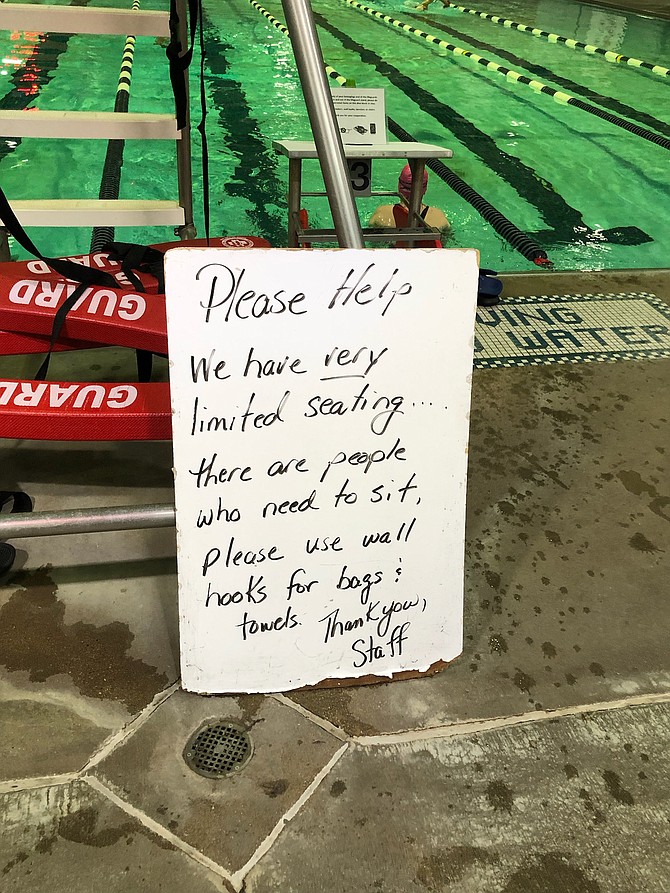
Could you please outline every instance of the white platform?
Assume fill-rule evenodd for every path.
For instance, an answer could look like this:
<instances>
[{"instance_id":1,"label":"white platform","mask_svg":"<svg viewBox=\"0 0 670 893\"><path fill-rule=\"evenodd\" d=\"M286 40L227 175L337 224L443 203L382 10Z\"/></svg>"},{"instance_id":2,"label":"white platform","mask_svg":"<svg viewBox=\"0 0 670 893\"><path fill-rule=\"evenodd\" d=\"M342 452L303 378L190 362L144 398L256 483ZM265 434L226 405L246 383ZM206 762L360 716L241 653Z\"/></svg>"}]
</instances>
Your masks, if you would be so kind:
<instances>
[{"instance_id":1,"label":"white platform","mask_svg":"<svg viewBox=\"0 0 670 893\"><path fill-rule=\"evenodd\" d=\"M98 34L111 34L169 37L169 16L167 12L159 11L131 11L123 10L86 7L57 6L3 2L0 6L0 30Z\"/></svg>"},{"instance_id":2,"label":"white platform","mask_svg":"<svg viewBox=\"0 0 670 893\"><path fill-rule=\"evenodd\" d=\"M77 139L181 139L181 133L177 128L174 116L167 114L147 114L119 112L91 112L48 110L0 110L0 134L5 137L31 137Z\"/></svg>"},{"instance_id":3,"label":"white platform","mask_svg":"<svg viewBox=\"0 0 670 893\"><path fill-rule=\"evenodd\" d=\"M378 159L382 158L411 159L452 158L453 150L434 145L415 142L398 142L375 144L347 144L343 146L345 157L350 158L369 158ZM273 149L289 158L306 159L313 159L319 157L314 141L283 140L277 140L272 143Z\"/></svg>"},{"instance_id":4,"label":"white platform","mask_svg":"<svg viewBox=\"0 0 670 893\"><path fill-rule=\"evenodd\" d=\"M179 226L185 223L184 209L176 202L166 201L114 200L14 200L10 199L10 204L22 226L46 226L51 227L64 226L95 226L99 225L120 226Z\"/></svg>"}]
</instances>

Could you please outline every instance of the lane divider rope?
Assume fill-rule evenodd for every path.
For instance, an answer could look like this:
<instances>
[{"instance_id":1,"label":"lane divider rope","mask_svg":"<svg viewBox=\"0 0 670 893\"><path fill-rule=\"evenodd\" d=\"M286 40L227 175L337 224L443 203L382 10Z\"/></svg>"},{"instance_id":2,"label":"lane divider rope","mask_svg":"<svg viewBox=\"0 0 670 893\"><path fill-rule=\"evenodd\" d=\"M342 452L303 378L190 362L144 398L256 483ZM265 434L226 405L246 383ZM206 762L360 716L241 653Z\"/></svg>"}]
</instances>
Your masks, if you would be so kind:
<instances>
[{"instance_id":1,"label":"lane divider rope","mask_svg":"<svg viewBox=\"0 0 670 893\"><path fill-rule=\"evenodd\" d=\"M272 25L286 36L289 37L289 30L284 24L273 16L255 0L249 0L250 4L268 20ZM325 65L325 70L328 77L334 80L342 86L348 86L353 82L342 75L329 65Z\"/></svg>"},{"instance_id":2,"label":"lane divider rope","mask_svg":"<svg viewBox=\"0 0 670 893\"><path fill-rule=\"evenodd\" d=\"M455 39L462 39L475 48L493 53L498 57L514 65L522 66L526 72L538 78L544 77L556 86L571 92L596 105L637 123L670 138L670 124L612 97L600 94L593 89L585 87L542 66L522 59L501 47L497 47L449 26L445 22L452 22L451 18L442 17L438 18L413 13L414 17L442 33L448 34Z\"/></svg>"},{"instance_id":3,"label":"lane divider rope","mask_svg":"<svg viewBox=\"0 0 670 893\"><path fill-rule=\"evenodd\" d=\"M487 68L488 70L529 87L535 92L548 95L558 103L575 107L587 112L670 151L670 140L644 128L595 107L565 92L557 90L537 80L510 69L464 48L455 46L436 36L423 31L355 0L342 0L347 4L365 13L398 29L423 39L430 43L452 52L455 56L468 58Z\"/></svg>"},{"instance_id":4,"label":"lane divider rope","mask_svg":"<svg viewBox=\"0 0 670 893\"><path fill-rule=\"evenodd\" d=\"M441 161L437 159L428 159L427 164L443 181L476 210L485 221L514 248L528 260L539 266L550 268L554 265L549 259L545 250L496 209ZM247 1L266 18L269 22L286 36L290 36L287 27L274 17L255 0ZM388 116L388 127L400 141L417 142L404 128ZM325 69L329 76L343 86L354 83L326 64Z\"/></svg>"},{"instance_id":5,"label":"lane divider rope","mask_svg":"<svg viewBox=\"0 0 670 893\"><path fill-rule=\"evenodd\" d=\"M666 77L670 76L670 68L631 57L609 50L539 29L531 25L516 22L497 15L461 6L442 0L445 6L476 16L507 28L512 29L546 39L549 43L562 44L572 49L580 49L587 53L600 56L612 63L624 63L635 68L649 71L657 75Z\"/></svg>"},{"instance_id":6,"label":"lane divider rope","mask_svg":"<svg viewBox=\"0 0 670 893\"><path fill-rule=\"evenodd\" d=\"M115 139L108 141L99 194L99 200L115 200L119 198L121 174L125 144L124 140ZM114 106L114 113L128 113L129 99L136 40L135 36L127 35L124 47ZM93 229L90 248L91 252L99 251L114 240L115 231L114 227L106 226L100 226ZM137 11L140 7L140 0L133 0L132 10Z\"/></svg>"}]
</instances>

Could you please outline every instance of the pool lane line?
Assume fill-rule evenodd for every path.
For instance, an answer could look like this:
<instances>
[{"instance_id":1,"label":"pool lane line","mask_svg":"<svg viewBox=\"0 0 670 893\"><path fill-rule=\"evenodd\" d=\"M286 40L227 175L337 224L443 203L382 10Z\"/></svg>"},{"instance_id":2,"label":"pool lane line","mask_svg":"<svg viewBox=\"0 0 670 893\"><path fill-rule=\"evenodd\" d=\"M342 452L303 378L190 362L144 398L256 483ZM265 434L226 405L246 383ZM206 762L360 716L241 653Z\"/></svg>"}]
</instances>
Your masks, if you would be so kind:
<instances>
[{"instance_id":1,"label":"pool lane line","mask_svg":"<svg viewBox=\"0 0 670 893\"><path fill-rule=\"evenodd\" d=\"M226 136L226 147L237 160L233 175L225 185L225 194L247 201L252 207L244 210L256 231L273 245L285 244L286 230L284 218L268 209L267 204L279 206L285 203L285 187L277 175L277 157L262 140L262 131L257 119L253 116L241 83L229 76L231 66L226 54L234 50L234 46L220 39L219 30L204 10L202 19L205 29L207 49L206 64L211 76L207 81L212 104L218 112L218 123ZM225 204L225 197L215 199L217 204Z\"/></svg>"},{"instance_id":2,"label":"pool lane line","mask_svg":"<svg viewBox=\"0 0 670 893\"><path fill-rule=\"evenodd\" d=\"M125 139L112 139L108 141L98 198L104 200L115 200L119 198ZM122 56L113 111L117 113L128 113L129 99L136 39L134 35L127 35ZM90 251L92 253L103 250L115 240L115 228L111 226L99 226L92 229ZM151 351L136 349L136 358L138 379L141 383L150 381L152 372L153 356ZM140 0L133 0L132 12L140 9ZM135 287L139 288L138 280L134 280Z\"/></svg>"},{"instance_id":3,"label":"pool lane line","mask_svg":"<svg viewBox=\"0 0 670 893\"><path fill-rule=\"evenodd\" d=\"M282 22L273 16L255 0L248 0L249 3L259 12L278 30L286 36L290 38L289 30ZM342 75L329 65L325 64L325 70L328 77L334 80L342 86L350 86L354 83Z\"/></svg>"},{"instance_id":4,"label":"pool lane line","mask_svg":"<svg viewBox=\"0 0 670 893\"><path fill-rule=\"evenodd\" d=\"M33 50L21 66L13 71L7 80L14 85L0 100L0 109L14 110L25 109L33 103L44 85L52 79L51 71L57 68L60 55L66 52L71 35L64 35L58 40L53 39L56 32L48 32L43 34L44 39L35 44ZM5 138L0 139L0 160L15 151L22 144L22 137L11 139ZM21 79L29 72L35 74L35 80L30 83L35 92L28 92ZM89 5L87 1L80 5Z\"/></svg>"},{"instance_id":5,"label":"pool lane line","mask_svg":"<svg viewBox=\"0 0 670 893\"><path fill-rule=\"evenodd\" d=\"M442 162L436 159L430 159L427 163L442 180L476 210L488 224L523 256L537 265L549 268L553 266L546 253L538 244L489 203ZM401 140L408 142L417 142L410 134L389 116L387 120L390 131ZM279 30L287 36L290 36L287 28L254 0L247 1L260 12ZM330 72L329 76L341 84L353 83L330 66L326 66L326 70ZM315 19L323 18L314 13Z\"/></svg>"},{"instance_id":6,"label":"pool lane line","mask_svg":"<svg viewBox=\"0 0 670 893\"><path fill-rule=\"evenodd\" d=\"M461 12L473 15L507 28L530 34L535 37L545 38L549 43L562 44L572 49L579 49L589 54L597 55L612 63L624 63L629 66L651 72L657 75L666 77L670 76L670 69L666 67L634 58L556 34L539 29L533 26L515 22L496 15L469 8L464 7L442 0L445 6L456 9Z\"/></svg>"},{"instance_id":7,"label":"pool lane line","mask_svg":"<svg viewBox=\"0 0 670 893\"><path fill-rule=\"evenodd\" d=\"M451 52L456 56L468 58L484 66L488 70L529 87L535 92L548 95L558 103L573 106L670 151L670 140L655 133L588 104L569 94L555 89L537 80L528 77L470 51L454 45L361 3L356 0L341 0L372 17Z\"/></svg>"},{"instance_id":8,"label":"pool lane line","mask_svg":"<svg viewBox=\"0 0 670 893\"><path fill-rule=\"evenodd\" d=\"M547 78L562 87L580 94L583 99L589 100L611 111L654 129L660 133L670 137L670 125L632 107L612 97L601 95L569 79L556 74L543 66L528 62L509 52L454 29L441 22L427 16L412 14L415 18L457 38L463 39L474 47L495 53L500 57L514 64L520 65L535 75Z\"/></svg>"},{"instance_id":9,"label":"pool lane line","mask_svg":"<svg viewBox=\"0 0 670 893\"><path fill-rule=\"evenodd\" d=\"M553 269L553 263L548 257L546 252L526 233L521 230L457 175L439 159L428 159L426 163L445 183L477 211L480 215L499 235L528 260L545 269ZM416 142L415 138L389 116L387 120L389 129L398 139L407 142Z\"/></svg>"},{"instance_id":10,"label":"pool lane line","mask_svg":"<svg viewBox=\"0 0 670 893\"><path fill-rule=\"evenodd\" d=\"M112 139L108 141L98 198L104 200L116 200L119 196L125 141L121 139ZM118 113L128 113L129 99L136 39L134 35L128 35L124 46L113 112ZM115 228L111 226L93 227L90 248L91 253L99 251L113 241L115 236ZM133 0L132 10L137 11L140 7L140 0Z\"/></svg>"},{"instance_id":11,"label":"pool lane line","mask_svg":"<svg viewBox=\"0 0 670 893\"><path fill-rule=\"evenodd\" d=\"M315 21L325 30L337 37L343 47L357 53L364 63L373 65L377 71L447 130L452 132L468 151L478 157L497 175L538 211L549 224L548 230L542 230L542 237L571 245L576 236L621 245L640 245L654 240L636 226L622 226L596 231L585 223L580 213L569 205L551 184L519 160L499 149L494 140L475 126L377 55L354 41L315 11ZM534 183L544 191L527 194L527 183ZM520 181L516 178L517 167L528 175ZM470 131L474 132L475 139L467 139ZM490 152L481 151L481 143L485 146Z\"/></svg>"},{"instance_id":12,"label":"pool lane line","mask_svg":"<svg viewBox=\"0 0 670 893\"><path fill-rule=\"evenodd\" d=\"M447 105L373 51L359 44L315 11L314 16L320 27L338 38L343 47L357 53L363 62L370 65L425 113L432 117L473 155L481 160L485 166L517 193L520 198L535 208L559 241L571 241L577 232L592 232L576 209L570 206L548 181L517 157L509 154L500 148L488 133L481 130L455 110ZM515 101L524 102L522 98L515 96Z\"/></svg>"},{"instance_id":13,"label":"pool lane line","mask_svg":"<svg viewBox=\"0 0 670 893\"><path fill-rule=\"evenodd\" d=\"M378 72L453 135L474 155L532 206L548 224L548 229L541 231L544 238L570 244L574 241L576 234L587 239L591 238L621 245L639 245L653 240L636 226L615 227L596 232L585 223L580 213L569 205L547 181L518 159L500 150L490 136L477 128L470 122L370 50L358 44L315 11L314 16L321 28L336 36L344 47L358 54L364 63L373 65ZM544 191L529 191L533 183ZM526 176L516 177L518 167ZM482 144L488 150L482 151Z\"/></svg>"}]
</instances>

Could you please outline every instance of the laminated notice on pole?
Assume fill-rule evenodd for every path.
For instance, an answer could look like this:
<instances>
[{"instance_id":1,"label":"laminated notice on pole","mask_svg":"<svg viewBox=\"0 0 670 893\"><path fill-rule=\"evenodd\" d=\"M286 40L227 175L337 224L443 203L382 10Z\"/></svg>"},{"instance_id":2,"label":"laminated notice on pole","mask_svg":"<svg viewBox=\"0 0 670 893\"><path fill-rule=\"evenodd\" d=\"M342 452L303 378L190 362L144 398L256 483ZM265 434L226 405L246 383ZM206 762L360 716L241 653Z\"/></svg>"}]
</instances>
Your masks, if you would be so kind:
<instances>
[{"instance_id":1,"label":"laminated notice on pole","mask_svg":"<svg viewBox=\"0 0 670 893\"><path fill-rule=\"evenodd\" d=\"M467 441L478 267L475 250L243 250L176 248L165 256L177 520L181 664L184 689L208 693L281 691L326 680L427 670L436 661L454 659L461 651Z\"/></svg>"}]
</instances>

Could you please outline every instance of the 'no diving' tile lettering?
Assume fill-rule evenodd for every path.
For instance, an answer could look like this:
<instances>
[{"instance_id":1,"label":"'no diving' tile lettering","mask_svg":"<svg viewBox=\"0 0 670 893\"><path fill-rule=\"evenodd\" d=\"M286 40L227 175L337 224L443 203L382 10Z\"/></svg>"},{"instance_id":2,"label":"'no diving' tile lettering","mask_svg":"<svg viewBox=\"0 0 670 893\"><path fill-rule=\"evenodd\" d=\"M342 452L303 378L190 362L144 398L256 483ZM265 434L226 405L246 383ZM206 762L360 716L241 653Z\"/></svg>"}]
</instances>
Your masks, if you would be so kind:
<instances>
[{"instance_id":1,"label":"'no diving' tile lettering","mask_svg":"<svg viewBox=\"0 0 670 893\"><path fill-rule=\"evenodd\" d=\"M475 342L475 368L494 368L561 363L608 362L629 359L650 359L670 356L670 308L653 295L645 293L556 295L505 298L496 308L478 308Z\"/></svg>"}]
</instances>

